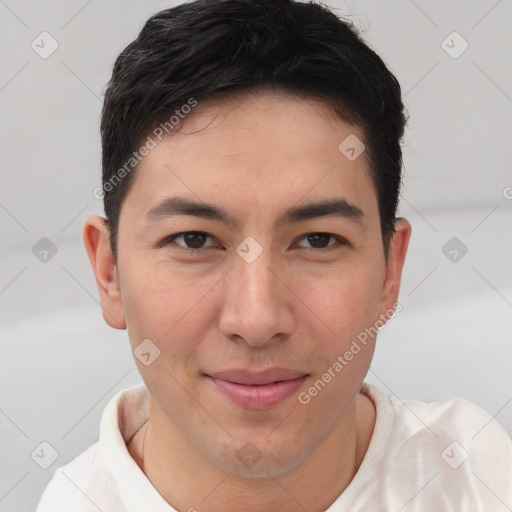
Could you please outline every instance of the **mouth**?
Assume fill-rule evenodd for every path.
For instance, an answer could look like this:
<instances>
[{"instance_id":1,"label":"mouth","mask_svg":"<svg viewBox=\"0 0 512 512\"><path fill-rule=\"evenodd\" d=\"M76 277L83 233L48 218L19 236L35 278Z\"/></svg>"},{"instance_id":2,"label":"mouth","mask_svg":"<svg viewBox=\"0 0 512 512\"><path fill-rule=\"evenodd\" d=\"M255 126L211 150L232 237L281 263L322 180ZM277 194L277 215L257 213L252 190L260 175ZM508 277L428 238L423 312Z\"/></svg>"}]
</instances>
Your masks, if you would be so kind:
<instances>
[{"instance_id":1,"label":"mouth","mask_svg":"<svg viewBox=\"0 0 512 512\"><path fill-rule=\"evenodd\" d=\"M308 376L308 373L282 368L274 368L260 372L250 372L243 370L230 370L205 375L220 393L242 408L257 410L262 410L274 407L298 391Z\"/></svg>"}]
</instances>

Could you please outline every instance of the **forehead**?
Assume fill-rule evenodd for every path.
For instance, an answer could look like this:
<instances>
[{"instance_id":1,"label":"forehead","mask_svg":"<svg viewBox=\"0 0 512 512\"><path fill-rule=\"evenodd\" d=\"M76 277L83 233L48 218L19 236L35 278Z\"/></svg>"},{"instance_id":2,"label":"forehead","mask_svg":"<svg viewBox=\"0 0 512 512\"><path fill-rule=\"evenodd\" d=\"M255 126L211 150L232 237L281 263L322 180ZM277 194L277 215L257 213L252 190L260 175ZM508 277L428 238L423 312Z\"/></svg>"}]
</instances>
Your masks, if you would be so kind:
<instances>
[{"instance_id":1,"label":"forehead","mask_svg":"<svg viewBox=\"0 0 512 512\"><path fill-rule=\"evenodd\" d=\"M201 145L201 150L212 154L231 155L235 154L248 155L258 152L260 156L264 156L261 151L265 146L265 154L274 158L294 156L298 159L308 156L326 157L339 155L339 143L349 134L355 135L362 141L364 137L359 128L342 120L327 103L317 99L281 92L262 91L257 93L246 94L201 102L185 119L178 132L170 135L168 139L169 144L183 147L185 153L191 145ZM366 160L364 153L361 160Z\"/></svg>"},{"instance_id":2,"label":"forehead","mask_svg":"<svg viewBox=\"0 0 512 512\"><path fill-rule=\"evenodd\" d=\"M356 159L346 157L344 141L363 145L363 135L360 129L342 120L323 101L280 93L259 93L250 95L200 103L186 117L178 130L156 145L139 163L132 185L125 202L136 196L138 207L148 210L167 196L185 195L197 200L213 202L217 199L244 207L250 204L255 207L300 202L301 198L329 199L333 194L344 197L352 203L366 204L366 208L375 209L376 193L368 172L369 164L365 151ZM251 195L250 203L244 203Z\"/></svg>"}]
</instances>

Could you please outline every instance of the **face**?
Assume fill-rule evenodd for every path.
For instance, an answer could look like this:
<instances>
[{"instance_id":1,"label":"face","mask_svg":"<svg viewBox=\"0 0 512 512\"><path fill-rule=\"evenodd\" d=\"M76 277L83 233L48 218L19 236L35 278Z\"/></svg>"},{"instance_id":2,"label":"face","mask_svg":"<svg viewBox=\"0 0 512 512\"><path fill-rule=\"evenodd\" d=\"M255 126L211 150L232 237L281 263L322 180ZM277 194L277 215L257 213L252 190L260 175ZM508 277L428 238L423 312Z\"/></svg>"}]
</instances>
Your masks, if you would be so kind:
<instances>
[{"instance_id":1,"label":"face","mask_svg":"<svg viewBox=\"0 0 512 512\"><path fill-rule=\"evenodd\" d=\"M113 315L104 317L115 327L127 326L133 351L145 340L146 364L135 358L151 396L152 406L160 424L176 427L196 447L219 466L239 475L281 474L299 465L341 424L361 385L371 362L375 341L370 335L363 345L357 337L389 312L396 301L406 243L391 243L389 265L384 257L376 192L368 172L368 161L364 151L356 160L347 158L338 147L350 134L364 140L361 131L335 117L322 102L268 93L236 100L198 105L178 133L159 143L139 164L134 181L122 205L118 235L118 256L111 291L101 302ZM258 465L246 464L244 456L259 458Z\"/></svg>"}]
</instances>

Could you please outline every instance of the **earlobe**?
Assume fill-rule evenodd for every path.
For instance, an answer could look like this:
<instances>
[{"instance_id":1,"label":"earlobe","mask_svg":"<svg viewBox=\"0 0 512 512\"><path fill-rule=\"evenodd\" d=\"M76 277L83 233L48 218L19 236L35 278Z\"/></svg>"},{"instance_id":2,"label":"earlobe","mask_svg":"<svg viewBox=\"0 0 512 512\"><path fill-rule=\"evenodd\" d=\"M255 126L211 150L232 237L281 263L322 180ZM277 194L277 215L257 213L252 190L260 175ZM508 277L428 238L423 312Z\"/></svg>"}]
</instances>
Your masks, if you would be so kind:
<instances>
[{"instance_id":1,"label":"earlobe","mask_svg":"<svg viewBox=\"0 0 512 512\"><path fill-rule=\"evenodd\" d=\"M100 299L104 320L112 327L118 329L126 329L126 323L120 290L119 279L115 259L111 249L109 235L109 229L104 218L97 216L93 216L88 218L85 222L83 230L83 240L95 277Z\"/></svg>"},{"instance_id":2,"label":"earlobe","mask_svg":"<svg viewBox=\"0 0 512 512\"><path fill-rule=\"evenodd\" d=\"M398 218L395 222L395 230L390 241L388 255L388 260L386 268L386 276L383 288L379 313L384 316L387 311L391 310L398 300L402 272L412 229L410 224L405 218Z\"/></svg>"}]
</instances>

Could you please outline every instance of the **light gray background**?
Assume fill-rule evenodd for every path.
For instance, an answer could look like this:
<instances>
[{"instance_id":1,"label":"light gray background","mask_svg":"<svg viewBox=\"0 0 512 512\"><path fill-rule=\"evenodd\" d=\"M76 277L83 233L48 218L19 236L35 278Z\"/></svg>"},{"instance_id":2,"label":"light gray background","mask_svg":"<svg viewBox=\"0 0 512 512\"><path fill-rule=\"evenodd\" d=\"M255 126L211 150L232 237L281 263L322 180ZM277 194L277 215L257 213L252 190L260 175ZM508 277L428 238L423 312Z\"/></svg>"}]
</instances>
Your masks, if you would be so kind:
<instances>
[{"instance_id":1,"label":"light gray background","mask_svg":"<svg viewBox=\"0 0 512 512\"><path fill-rule=\"evenodd\" d=\"M2 109L2 185L0 191L1 258L0 281L1 334L0 383L0 511L32 511L56 467L64 464L97 440L101 413L108 400L121 389L140 382L125 332L114 331L103 324L92 273L81 240L81 227L87 215L102 213L102 205L91 193L100 183L99 119L103 92L116 55L133 39L151 14L178 3L168 1L0 0L2 71L0 82L0 101ZM512 282L511 261L512 236L511 113L511 0L449 1L406 0L334 2L327 3L350 15L369 43L382 56L401 83L410 120L404 143L405 180L400 213L412 222L413 235L404 272L401 299L404 310L382 330L368 380L403 398L436 401L460 395L482 406L512 434L511 335ZM30 456L43 440L52 444L59 457L48 469L41 469ZM44 30L58 42L58 49L44 60L30 46ZM470 46L456 59L448 55L441 45L456 30ZM47 237L57 246L58 253L44 264L31 251L40 238ZM456 263L449 260L441 249L454 236L469 249ZM457 52L461 42L452 38L446 42Z\"/></svg>"}]
</instances>

